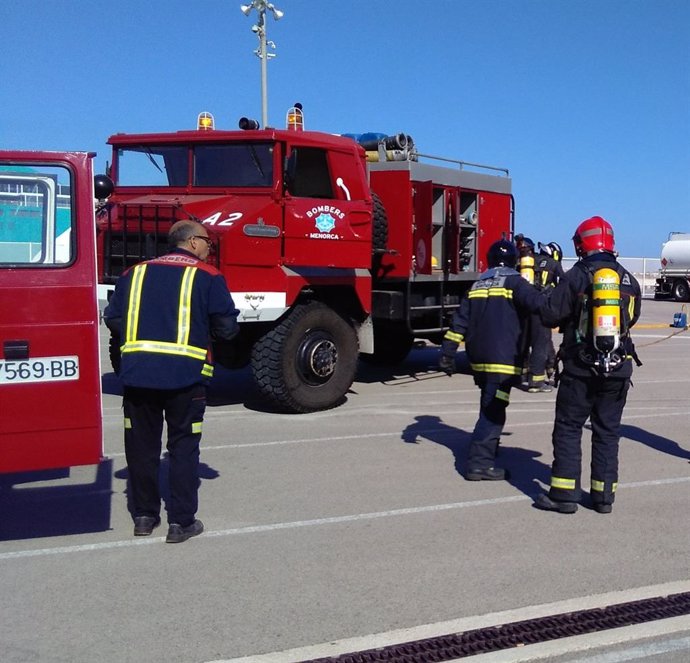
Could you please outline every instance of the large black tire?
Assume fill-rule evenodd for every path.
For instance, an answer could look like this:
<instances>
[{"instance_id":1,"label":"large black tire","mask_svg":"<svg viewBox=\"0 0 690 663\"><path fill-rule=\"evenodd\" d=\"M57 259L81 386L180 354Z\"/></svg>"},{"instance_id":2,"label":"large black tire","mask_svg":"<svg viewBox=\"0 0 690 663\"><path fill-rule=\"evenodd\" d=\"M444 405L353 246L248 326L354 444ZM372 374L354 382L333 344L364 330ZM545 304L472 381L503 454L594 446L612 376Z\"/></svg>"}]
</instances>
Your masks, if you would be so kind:
<instances>
[{"instance_id":1,"label":"large black tire","mask_svg":"<svg viewBox=\"0 0 690 663\"><path fill-rule=\"evenodd\" d=\"M362 354L361 359L365 362L374 365L390 366L401 363L407 356L414 346L414 338L407 329L406 325L399 323L374 323L374 352L370 354Z\"/></svg>"},{"instance_id":2,"label":"large black tire","mask_svg":"<svg viewBox=\"0 0 690 663\"><path fill-rule=\"evenodd\" d=\"M283 321L257 341L252 350L251 364L254 377L260 391L266 398L283 410L289 412L304 413L328 409L339 405L354 381L358 357L358 341L354 327L334 310L318 301L296 306Z\"/></svg>"},{"instance_id":3,"label":"large black tire","mask_svg":"<svg viewBox=\"0 0 690 663\"><path fill-rule=\"evenodd\" d=\"M383 251L387 248L388 242L388 221L386 211L381 200L377 194L372 192L373 208L372 247L375 253Z\"/></svg>"},{"instance_id":4,"label":"large black tire","mask_svg":"<svg viewBox=\"0 0 690 663\"><path fill-rule=\"evenodd\" d=\"M685 279L675 279L673 286L673 292L672 292L674 299L678 302L686 302L690 301L690 289L688 283Z\"/></svg>"}]
</instances>

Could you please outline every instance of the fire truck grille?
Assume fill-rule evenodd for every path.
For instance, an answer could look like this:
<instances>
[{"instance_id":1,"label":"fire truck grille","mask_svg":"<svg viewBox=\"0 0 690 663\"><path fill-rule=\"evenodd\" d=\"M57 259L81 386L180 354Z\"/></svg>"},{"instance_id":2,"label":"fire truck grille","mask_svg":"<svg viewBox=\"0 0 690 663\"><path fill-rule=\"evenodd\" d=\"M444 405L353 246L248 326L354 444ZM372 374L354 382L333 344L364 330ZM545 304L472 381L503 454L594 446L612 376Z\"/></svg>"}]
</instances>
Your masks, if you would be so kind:
<instances>
[{"instance_id":1,"label":"fire truck grille","mask_svg":"<svg viewBox=\"0 0 690 663\"><path fill-rule=\"evenodd\" d=\"M527 645L657 620L690 614L690 592L613 605L607 607L560 614L431 638L359 652L309 660L301 663L437 663Z\"/></svg>"}]
</instances>

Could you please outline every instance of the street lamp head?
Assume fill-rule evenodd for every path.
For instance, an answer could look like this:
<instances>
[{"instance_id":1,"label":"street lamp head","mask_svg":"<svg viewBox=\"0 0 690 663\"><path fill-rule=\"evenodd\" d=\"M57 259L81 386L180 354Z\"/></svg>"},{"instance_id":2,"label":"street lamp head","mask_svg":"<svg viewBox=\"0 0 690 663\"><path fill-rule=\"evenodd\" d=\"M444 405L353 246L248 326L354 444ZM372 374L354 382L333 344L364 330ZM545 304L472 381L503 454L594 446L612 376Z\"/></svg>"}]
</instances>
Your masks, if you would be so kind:
<instances>
[{"instance_id":1,"label":"street lamp head","mask_svg":"<svg viewBox=\"0 0 690 663\"><path fill-rule=\"evenodd\" d=\"M284 16L284 12L272 6L269 6L270 9L276 21L280 19Z\"/></svg>"},{"instance_id":2,"label":"street lamp head","mask_svg":"<svg viewBox=\"0 0 690 663\"><path fill-rule=\"evenodd\" d=\"M252 9L252 5L242 5L241 4L240 9L245 16L249 16L250 13Z\"/></svg>"}]
</instances>

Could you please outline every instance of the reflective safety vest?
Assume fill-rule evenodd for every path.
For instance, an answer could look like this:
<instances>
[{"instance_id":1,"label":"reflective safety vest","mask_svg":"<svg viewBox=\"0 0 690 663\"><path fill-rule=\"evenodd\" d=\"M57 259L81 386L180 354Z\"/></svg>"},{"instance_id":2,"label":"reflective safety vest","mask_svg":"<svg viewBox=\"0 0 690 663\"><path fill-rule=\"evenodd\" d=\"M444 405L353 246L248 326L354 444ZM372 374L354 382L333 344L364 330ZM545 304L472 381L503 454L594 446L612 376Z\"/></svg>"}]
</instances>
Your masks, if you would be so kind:
<instances>
[{"instance_id":1,"label":"reflective safety vest","mask_svg":"<svg viewBox=\"0 0 690 663\"><path fill-rule=\"evenodd\" d=\"M222 276L218 271L187 252L179 251L136 265L119 279L113 299L121 308L122 326L120 379L126 386L166 389L181 388L209 380L213 374L210 351L209 311L224 311L232 301Z\"/></svg>"},{"instance_id":2,"label":"reflective safety vest","mask_svg":"<svg viewBox=\"0 0 690 663\"><path fill-rule=\"evenodd\" d=\"M525 345L524 326L529 313L537 312L543 300L542 294L513 269L505 267L490 268L472 286L453 317L450 328L446 334L442 346L442 353L447 356L454 355L459 342L464 340L466 352L474 375L484 380L501 382L509 379L518 380L524 363Z\"/></svg>"}]
</instances>

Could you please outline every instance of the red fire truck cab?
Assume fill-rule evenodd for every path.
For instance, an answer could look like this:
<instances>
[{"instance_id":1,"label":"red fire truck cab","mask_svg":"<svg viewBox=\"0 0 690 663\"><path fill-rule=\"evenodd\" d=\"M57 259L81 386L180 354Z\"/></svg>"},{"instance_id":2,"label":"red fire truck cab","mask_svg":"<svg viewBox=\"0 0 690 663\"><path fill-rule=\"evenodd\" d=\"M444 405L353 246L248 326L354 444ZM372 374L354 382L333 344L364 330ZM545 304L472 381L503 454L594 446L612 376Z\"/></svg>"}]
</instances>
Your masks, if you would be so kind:
<instances>
[{"instance_id":1,"label":"red fire truck cab","mask_svg":"<svg viewBox=\"0 0 690 663\"><path fill-rule=\"evenodd\" d=\"M230 348L216 347L217 359L230 368L250 364L260 392L284 411L305 412L329 408L341 403L354 380L359 354L368 361L390 363L402 361L418 338L439 342L464 292L485 267L486 250L493 241L512 235L513 203L509 171L420 155L407 135L336 135L304 130L300 105L288 111L288 129L259 128L256 122L241 118L239 131L214 130L205 113L198 130L151 134L116 134L109 138L113 156L109 171L116 190L97 217L99 274L101 283L112 286L124 269L138 262L167 252L167 229L178 219L193 219L205 223L217 246L211 259L225 275L240 314L241 334ZM118 360L116 340L111 354L115 366Z\"/></svg>"}]
</instances>

